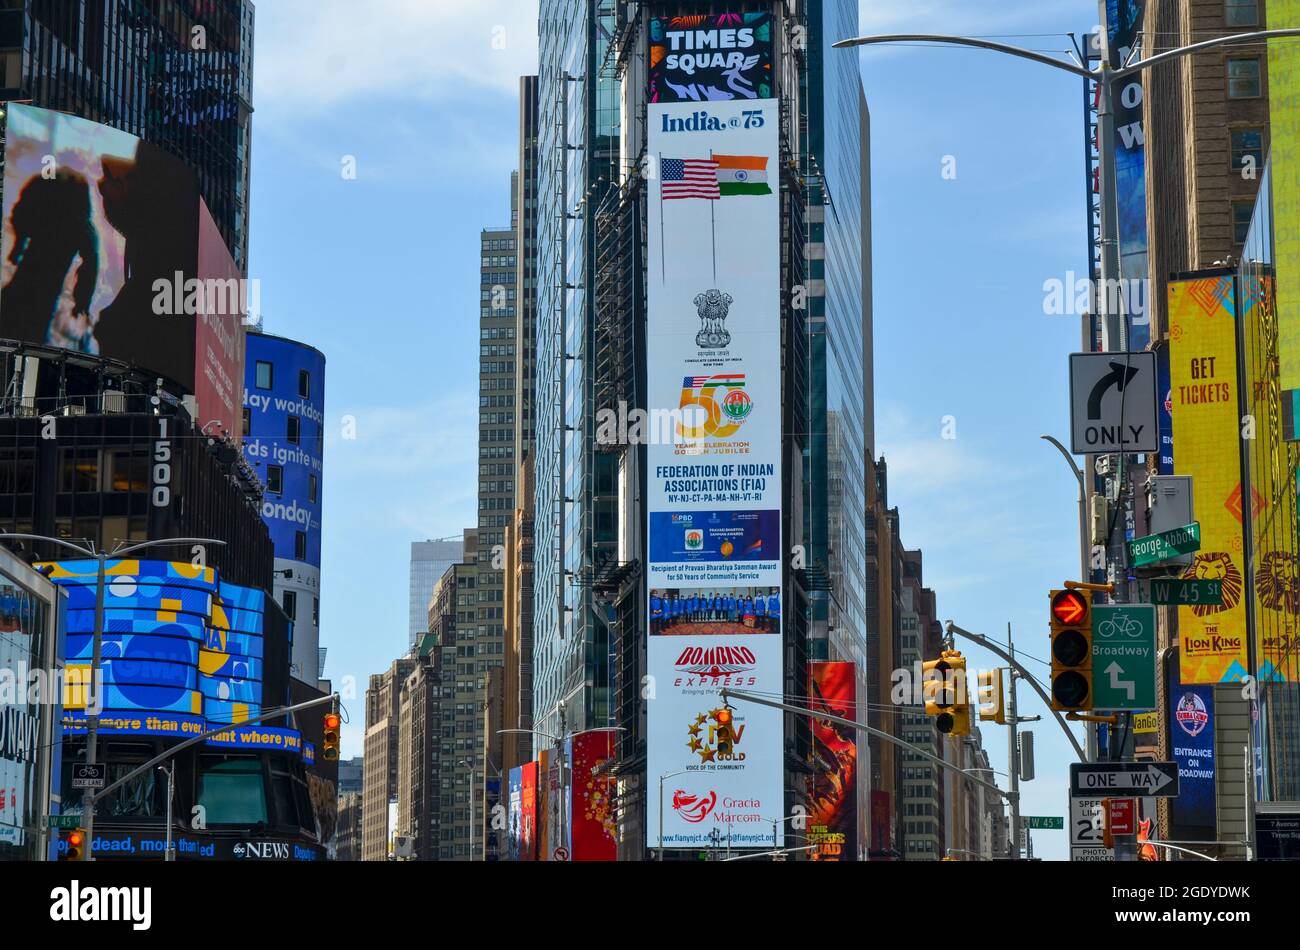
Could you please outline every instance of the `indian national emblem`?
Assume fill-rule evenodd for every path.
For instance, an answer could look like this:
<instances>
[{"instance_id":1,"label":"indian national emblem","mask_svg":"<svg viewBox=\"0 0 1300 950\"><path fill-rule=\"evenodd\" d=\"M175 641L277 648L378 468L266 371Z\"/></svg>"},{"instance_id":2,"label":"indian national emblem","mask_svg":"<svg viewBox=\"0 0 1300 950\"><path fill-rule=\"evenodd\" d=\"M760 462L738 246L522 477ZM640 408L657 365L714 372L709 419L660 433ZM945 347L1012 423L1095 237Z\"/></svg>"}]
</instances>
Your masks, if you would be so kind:
<instances>
[{"instance_id":1,"label":"indian national emblem","mask_svg":"<svg viewBox=\"0 0 1300 950\"><path fill-rule=\"evenodd\" d=\"M731 336L724 326L733 297L717 289L712 289L696 296L694 300L703 327L696 336L696 344L702 349L723 349L731 343Z\"/></svg>"}]
</instances>

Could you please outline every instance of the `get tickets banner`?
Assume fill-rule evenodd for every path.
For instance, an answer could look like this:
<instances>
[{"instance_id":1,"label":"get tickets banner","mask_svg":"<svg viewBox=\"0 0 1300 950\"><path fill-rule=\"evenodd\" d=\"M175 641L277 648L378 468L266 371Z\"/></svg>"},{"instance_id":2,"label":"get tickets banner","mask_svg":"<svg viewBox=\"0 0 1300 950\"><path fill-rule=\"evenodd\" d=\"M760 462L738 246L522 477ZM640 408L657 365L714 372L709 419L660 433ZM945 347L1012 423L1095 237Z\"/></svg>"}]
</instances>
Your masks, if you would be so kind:
<instances>
[{"instance_id":1,"label":"get tickets banner","mask_svg":"<svg viewBox=\"0 0 1300 950\"><path fill-rule=\"evenodd\" d=\"M1242 502L1233 290L1234 277L1222 276L1169 282L1170 375L1176 473L1193 477L1194 514L1201 525L1202 547L1182 577L1223 580L1223 604L1178 607L1181 683L1206 684L1235 681L1249 674L1245 619Z\"/></svg>"}]
</instances>

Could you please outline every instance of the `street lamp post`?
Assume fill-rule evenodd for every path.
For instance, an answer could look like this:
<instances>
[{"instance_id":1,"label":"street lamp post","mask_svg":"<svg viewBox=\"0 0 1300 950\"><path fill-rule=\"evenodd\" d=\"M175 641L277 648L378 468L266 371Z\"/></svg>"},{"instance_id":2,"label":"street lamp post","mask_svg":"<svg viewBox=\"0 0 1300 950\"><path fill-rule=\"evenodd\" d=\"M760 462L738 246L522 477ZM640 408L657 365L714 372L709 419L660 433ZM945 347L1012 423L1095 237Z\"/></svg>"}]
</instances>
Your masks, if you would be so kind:
<instances>
[{"instance_id":1,"label":"street lamp post","mask_svg":"<svg viewBox=\"0 0 1300 950\"><path fill-rule=\"evenodd\" d=\"M165 862L175 861L173 849L173 816L174 774L175 762L174 760L166 766L157 766L158 770L167 773L167 798L166 829Z\"/></svg>"},{"instance_id":2,"label":"street lamp post","mask_svg":"<svg viewBox=\"0 0 1300 950\"><path fill-rule=\"evenodd\" d=\"M658 859L661 863L664 859L664 846L663 842L664 832L664 784L665 780L679 775L688 774L687 769L659 775L659 797L658 846Z\"/></svg>"},{"instance_id":3,"label":"street lamp post","mask_svg":"<svg viewBox=\"0 0 1300 950\"><path fill-rule=\"evenodd\" d=\"M208 545L225 546L225 541L213 539L176 538L147 541L122 547L120 539L112 552L100 550L92 543L82 545L62 539L23 533L0 533L0 540L28 540L44 542L69 549L97 562L96 600L90 675L85 694L86 704L87 742L86 764L97 764L99 711L102 707L102 698L98 687L101 662L104 623L106 563L110 558L122 558L135 552L152 547L166 545ZM89 787L83 794L83 814L86 839L83 860L93 861L93 840L96 792Z\"/></svg>"}]
</instances>

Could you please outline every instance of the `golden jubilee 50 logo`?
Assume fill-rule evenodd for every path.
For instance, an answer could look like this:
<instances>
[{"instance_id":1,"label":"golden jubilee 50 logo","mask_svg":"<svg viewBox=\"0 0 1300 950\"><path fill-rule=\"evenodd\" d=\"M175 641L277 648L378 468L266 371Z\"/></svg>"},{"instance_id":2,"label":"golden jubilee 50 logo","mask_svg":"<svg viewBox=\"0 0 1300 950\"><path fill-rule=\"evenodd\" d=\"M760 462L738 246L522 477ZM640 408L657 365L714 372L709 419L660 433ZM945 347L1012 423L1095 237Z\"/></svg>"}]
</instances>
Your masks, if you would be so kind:
<instances>
[{"instance_id":1,"label":"golden jubilee 50 logo","mask_svg":"<svg viewBox=\"0 0 1300 950\"><path fill-rule=\"evenodd\" d=\"M746 374L721 375L688 377L684 379L680 404L681 418L676 427L678 437L687 439L728 438L736 434L752 412L753 404L746 388Z\"/></svg>"}]
</instances>

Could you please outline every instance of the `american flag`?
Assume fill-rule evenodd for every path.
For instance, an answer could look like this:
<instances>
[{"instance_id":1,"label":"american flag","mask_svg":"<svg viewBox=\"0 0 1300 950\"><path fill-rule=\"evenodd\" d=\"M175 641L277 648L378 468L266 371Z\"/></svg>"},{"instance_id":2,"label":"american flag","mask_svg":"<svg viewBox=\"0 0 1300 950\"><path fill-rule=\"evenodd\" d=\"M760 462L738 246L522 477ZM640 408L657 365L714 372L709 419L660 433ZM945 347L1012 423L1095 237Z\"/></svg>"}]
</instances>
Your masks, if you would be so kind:
<instances>
[{"instance_id":1,"label":"american flag","mask_svg":"<svg viewBox=\"0 0 1300 950\"><path fill-rule=\"evenodd\" d=\"M721 197L718 178L718 163L710 159L676 159L662 158L661 163L662 196L663 200L696 198L719 201Z\"/></svg>"}]
</instances>

